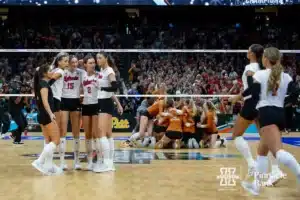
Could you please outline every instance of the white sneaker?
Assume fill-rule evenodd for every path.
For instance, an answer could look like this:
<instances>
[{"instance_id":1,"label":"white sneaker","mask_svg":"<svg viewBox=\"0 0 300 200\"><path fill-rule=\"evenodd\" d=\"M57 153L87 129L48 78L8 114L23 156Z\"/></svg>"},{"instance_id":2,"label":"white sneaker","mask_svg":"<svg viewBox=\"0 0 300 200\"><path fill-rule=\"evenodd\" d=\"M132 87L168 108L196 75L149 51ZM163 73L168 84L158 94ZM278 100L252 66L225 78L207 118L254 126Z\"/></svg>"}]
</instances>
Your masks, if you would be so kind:
<instances>
[{"instance_id":1,"label":"white sneaker","mask_svg":"<svg viewBox=\"0 0 300 200\"><path fill-rule=\"evenodd\" d=\"M61 163L60 166L61 169L65 171L69 169L68 168L67 164L63 163Z\"/></svg>"},{"instance_id":2,"label":"white sneaker","mask_svg":"<svg viewBox=\"0 0 300 200\"><path fill-rule=\"evenodd\" d=\"M283 179L284 179L285 176L282 171L277 171L279 172L272 173L270 177L268 179L265 185L267 187L272 187L274 186L278 183Z\"/></svg>"},{"instance_id":3,"label":"white sneaker","mask_svg":"<svg viewBox=\"0 0 300 200\"><path fill-rule=\"evenodd\" d=\"M244 189L253 195L259 195L259 188L255 182L251 182L251 183L244 181L243 180L241 184Z\"/></svg>"},{"instance_id":4,"label":"white sneaker","mask_svg":"<svg viewBox=\"0 0 300 200\"><path fill-rule=\"evenodd\" d=\"M53 163L51 167L46 171L48 171L47 175L52 175L53 176L58 175L62 175L64 173L62 169Z\"/></svg>"},{"instance_id":5,"label":"white sneaker","mask_svg":"<svg viewBox=\"0 0 300 200\"><path fill-rule=\"evenodd\" d=\"M93 171L94 165L94 164L95 163L92 162L88 163L87 170L89 171Z\"/></svg>"},{"instance_id":6,"label":"white sneaker","mask_svg":"<svg viewBox=\"0 0 300 200\"><path fill-rule=\"evenodd\" d=\"M74 163L74 169L77 170L81 170L82 169L80 163L76 163L75 165Z\"/></svg>"},{"instance_id":7,"label":"white sneaker","mask_svg":"<svg viewBox=\"0 0 300 200\"><path fill-rule=\"evenodd\" d=\"M30 164L36 169L42 173L45 174L47 174L47 170L43 167L43 165L37 160L34 161Z\"/></svg>"},{"instance_id":8,"label":"white sneaker","mask_svg":"<svg viewBox=\"0 0 300 200\"><path fill-rule=\"evenodd\" d=\"M156 143L156 138L155 137L151 137L150 140L149 148L150 146L150 148L154 148Z\"/></svg>"},{"instance_id":9,"label":"white sneaker","mask_svg":"<svg viewBox=\"0 0 300 200\"><path fill-rule=\"evenodd\" d=\"M150 144L150 138L149 137L145 137L142 143L143 148L144 147L148 147Z\"/></svg>"},{"instance_id":10,"label":"white sneaker","mask_svg":"<svg viewBox=\"0 0 300 200\"><path fill-rule=\"evenodd\" d=\"M103 163L99 164L100 163L96 163L93 169L93 172L97 173L101 173L111 171L111 167L110 169L109 166Z\"/></svg>"}]
</instances>

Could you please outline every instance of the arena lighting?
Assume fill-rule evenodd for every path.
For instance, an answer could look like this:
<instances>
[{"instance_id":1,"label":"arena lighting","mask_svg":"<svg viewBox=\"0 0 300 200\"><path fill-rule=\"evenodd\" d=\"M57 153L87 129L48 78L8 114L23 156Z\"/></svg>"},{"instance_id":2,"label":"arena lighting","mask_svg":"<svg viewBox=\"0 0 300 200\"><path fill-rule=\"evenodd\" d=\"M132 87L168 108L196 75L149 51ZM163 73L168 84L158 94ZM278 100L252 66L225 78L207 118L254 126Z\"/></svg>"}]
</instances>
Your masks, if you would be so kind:
<instances>
[{"instance_id":1,"label":"arena lighting","mask_svg":"<svg viewBox=\"0 0 300 200\"><path fill-rule=\"evenodd\" d=\"M44 0L44 4L47 4L49 2L45 1Z\"/></svg>"},{"instance_id":2,"label":"arena lighting","mask_svg":"<svg viewBox=\"0 0 300 200\"><path fill-rule=\"evenodd\" d=\"M207 2L205 2L205 6L209 6L209 3Z\"/></svg>"},{"instance_id":3,"label":"arena lighting","mask_svg":"<svg viewBox=\"0 0 300 200\"><path fill-rule=\"evenodd\" d=\"M79 3L79 0L75 0L74 3L77 4Z\"/></svg>"}]
</instances>

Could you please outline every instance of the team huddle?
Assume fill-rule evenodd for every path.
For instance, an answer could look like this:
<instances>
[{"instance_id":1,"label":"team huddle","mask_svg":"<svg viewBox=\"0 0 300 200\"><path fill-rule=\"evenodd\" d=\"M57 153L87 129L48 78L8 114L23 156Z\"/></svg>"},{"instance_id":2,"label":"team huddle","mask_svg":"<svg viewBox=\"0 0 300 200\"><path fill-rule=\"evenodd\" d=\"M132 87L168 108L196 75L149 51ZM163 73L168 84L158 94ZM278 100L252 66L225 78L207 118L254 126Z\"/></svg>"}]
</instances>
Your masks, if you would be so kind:
<instances>
[{"instance_id":1,"label":"team huddle","mask_svg":"<svg viewBox=\"0 0 300 200\"><path fill-rule=\"evenodd\" d=\"M216 110L213 104L209 101L205 102L201 107L196 105L192 99L178 98L177 99L160 97L156 98L151 97L144 100L143 101L137 111L137 125L131 137L121 145L124 147L134 147L139 146L148 147L146 146L154 147L159 149L164 148L171 148L178 149L183 147L190 148L210 147L212 148L225 146L225 140L218 135L218 131L216 126L217 120ZM165 90L165 85L161 84L158 89L151 93L159 96L166 95Z\"/></svg>"},{"instance_id":2,"label":"team huddle","mask_svg":"<svg viewBox=\"0 0 300 200\"><path fill-rule=\"evenodd\" d=\"M39 67L36 72L34 79L34 88L38 109L38 120L45 138L45 144L44 149L39 158L32 163L33 166L44 174L50 175L63 173L68 167L65 162L66 138L68 122L70 118L74 140L74 169L81 169L79 158L80 140L79 142L80 130L80 119L82 117L86 140L86 147L88 164L87 169L97 173L101 172L114 171L115 169L113 162L114 148L114 141L112 137L112 115L116 103L119 113L123 114L123 109L118 100L114 95L117 90L117 84L115 74L113 69L114 65L113 61L110 56L104 53L97 54L96 59L92 56L88 55L83 59L85 70L78 69L78 59L74 56L70 56L64 53L60 53L56 57L51 65L46 64ZM53 154L57 147L59 147L60 163L59 167L53 163ZM93 146L96 151L97 157L97 161L93 165ZM96 62L102 69L98 72L95 71ZM79 97L83 92L83 100Z\"/></svg>"}]
</instances>

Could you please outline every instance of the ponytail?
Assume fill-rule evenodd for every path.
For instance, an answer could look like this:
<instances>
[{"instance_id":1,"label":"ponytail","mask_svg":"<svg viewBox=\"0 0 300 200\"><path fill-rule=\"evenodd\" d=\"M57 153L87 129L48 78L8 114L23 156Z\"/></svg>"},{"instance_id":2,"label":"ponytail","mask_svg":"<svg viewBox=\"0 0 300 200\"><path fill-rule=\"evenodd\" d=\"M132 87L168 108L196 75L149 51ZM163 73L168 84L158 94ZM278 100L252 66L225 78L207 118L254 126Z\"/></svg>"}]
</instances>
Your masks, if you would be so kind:
<instances>
[{"instance_id":1,"label":"ponytail","mask_svg":"<svg viewBox=\"0 0 300 200\"><path fill-rule=\"evenodd\" d=\"M47 64L45 64L41 66L37 68L37 69L34 75L33 84L34 94L37 99L37 95L39 91L39 84L42 79L43 77L44 79L45 74L49 72L50 66Z\"/></svg>"},{"instance_id":2,"label":"ponytail","mask_svg":"<svg viewBox=\"0 0 300 200\"><path fill-rule=\"evenodd\" d=\"M280 83L280 78L281 74L283 71L283 66L279 63L281 62L276 62L276 64L271 68L271 72L268 81L267 93L270 92L272 92L272 95L275 96L279 87Z\"/></svg>"}]
</instances>

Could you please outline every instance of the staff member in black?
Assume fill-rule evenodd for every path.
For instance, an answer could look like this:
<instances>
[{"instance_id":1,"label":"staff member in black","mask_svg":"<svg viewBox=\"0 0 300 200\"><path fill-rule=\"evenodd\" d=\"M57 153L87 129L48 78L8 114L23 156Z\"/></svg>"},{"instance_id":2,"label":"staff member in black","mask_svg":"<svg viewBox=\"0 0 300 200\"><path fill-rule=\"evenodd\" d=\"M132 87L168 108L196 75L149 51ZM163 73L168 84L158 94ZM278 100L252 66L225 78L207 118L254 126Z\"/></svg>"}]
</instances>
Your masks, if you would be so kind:
<instances>
[{"instance_id":1,"label":"staff member in black","mask_svg":"<svg viewBox=\"0 0 300 200\"><path fill-rule=\"evenodd\" d=\"M19 97L10 97L9 100L9 112L12 118L12 120L14 120L18 127L17 129L12 132L12 135L14 139L14 144L23 144L21 141L21 136L27 126L27 122L26 118L23 113L22 110L24 108L26 99L23 97L17 96ZM14 94L18 94L19 92L20 91L16 90L15 89Z\"/></svg>"},{"instance_id":2,"label":"staff member in black","mask_svg":"<svg viewBox=\"0 0 300 200\"><path fill-rule=\"evenodd\" d=\"M5 136L5 135L8 131L10 127L10 120L8 112L8 103L6 98L2 98L1 100L0 98L0 129L1 137Z\"/></svg>"}]
</instances>

